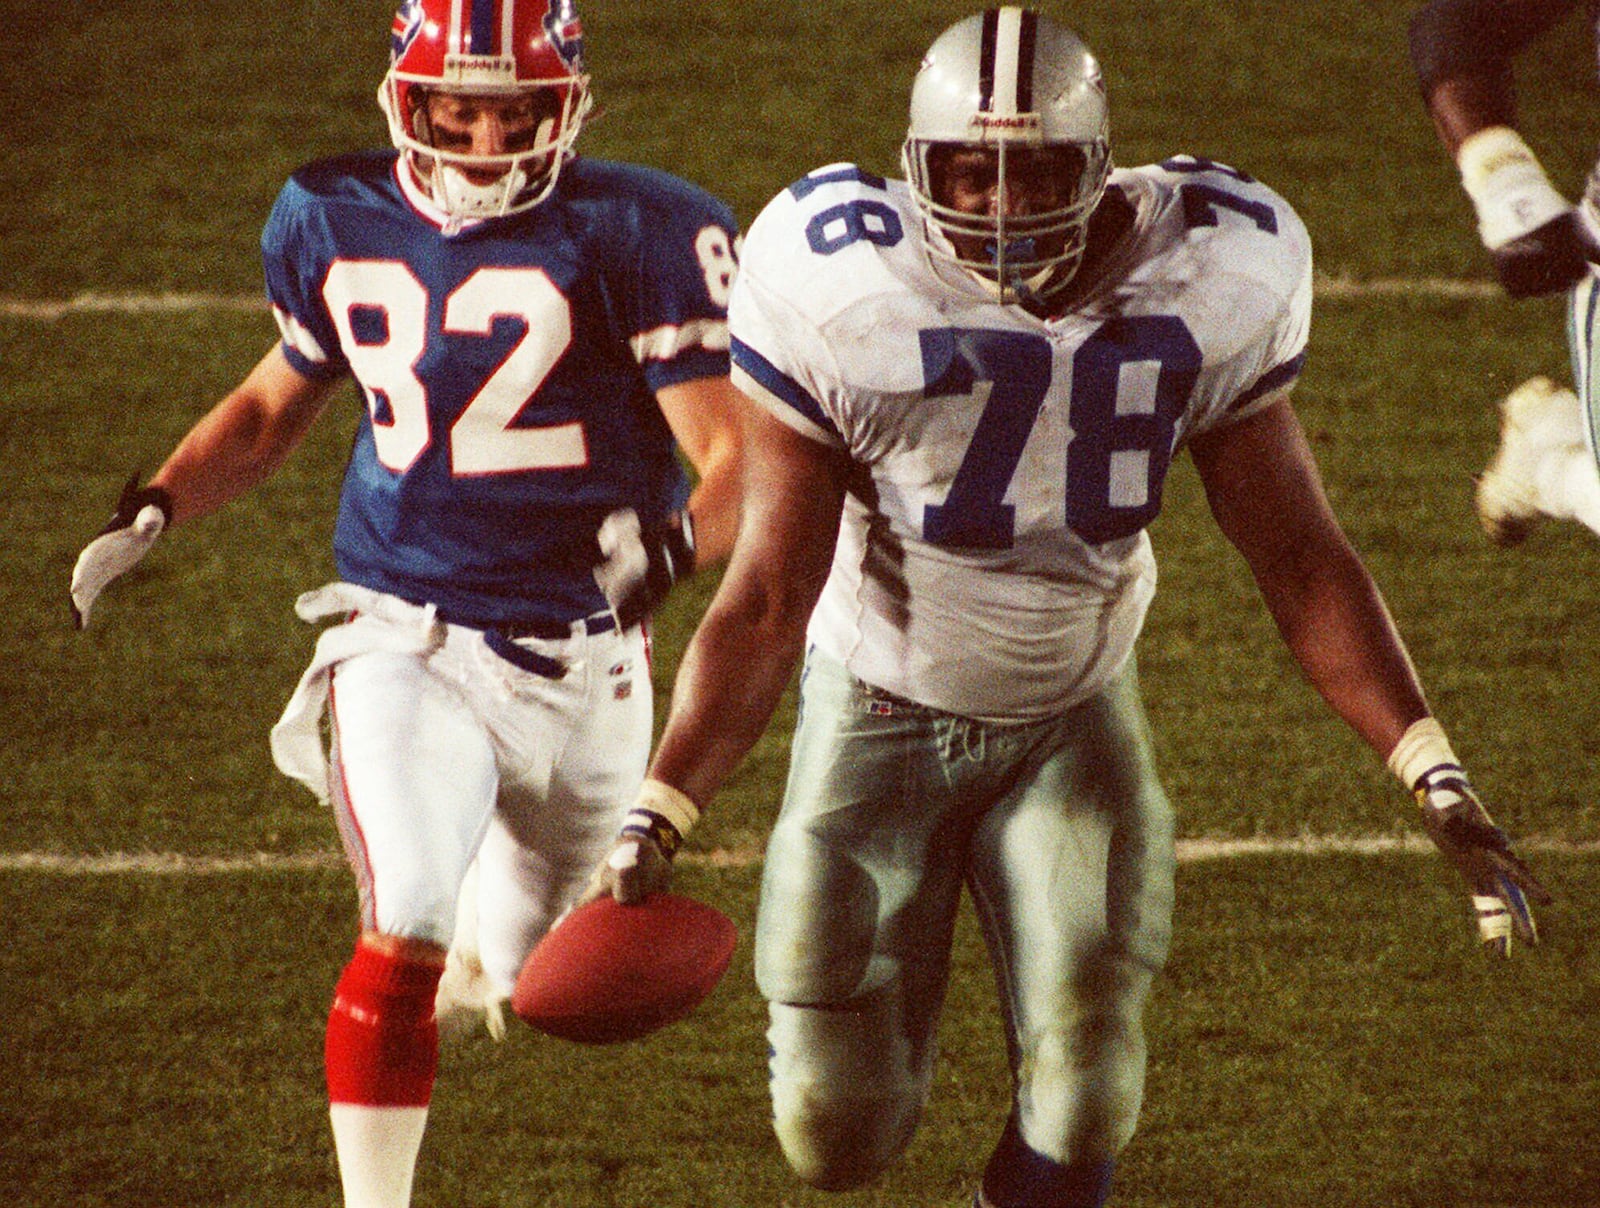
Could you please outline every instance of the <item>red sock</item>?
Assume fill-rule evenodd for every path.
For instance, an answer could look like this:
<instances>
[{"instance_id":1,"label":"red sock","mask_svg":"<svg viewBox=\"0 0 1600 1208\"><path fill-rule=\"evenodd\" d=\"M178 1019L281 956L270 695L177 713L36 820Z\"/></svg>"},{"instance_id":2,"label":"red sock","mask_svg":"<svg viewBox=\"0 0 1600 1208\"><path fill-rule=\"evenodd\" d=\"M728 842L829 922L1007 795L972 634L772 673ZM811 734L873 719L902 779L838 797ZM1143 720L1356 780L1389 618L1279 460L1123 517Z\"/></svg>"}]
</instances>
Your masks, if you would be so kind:
<instances>
[{"instance_id":1,"label":"red sock","mask_svg":"<svg viewBox=\"0 0 1600 1208\"><path fill-rule=\"evenodd\" d=\"M326 1032L325 1067L330 1102L370 1106L425 1107L429 1103L438 1060L438 1030L434 1010L436 988L442 972L441 965L394 956L360 943L338 982Z\"/></svg>"}]
</instances>

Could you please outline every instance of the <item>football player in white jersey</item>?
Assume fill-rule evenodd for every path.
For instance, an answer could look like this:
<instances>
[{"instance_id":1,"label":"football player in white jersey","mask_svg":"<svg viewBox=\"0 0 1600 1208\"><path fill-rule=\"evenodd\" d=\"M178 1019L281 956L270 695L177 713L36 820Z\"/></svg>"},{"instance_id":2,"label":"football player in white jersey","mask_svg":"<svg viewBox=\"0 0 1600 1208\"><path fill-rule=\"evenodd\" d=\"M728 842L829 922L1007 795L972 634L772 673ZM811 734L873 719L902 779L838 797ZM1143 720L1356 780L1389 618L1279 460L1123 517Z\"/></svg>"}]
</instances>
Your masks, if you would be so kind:
<instances>
[{"instance_id":1,"label":"football player in white jersey","mask_svg":"<svg viewBox=\"0 0 1600 1208\"><path fill-rule=\"evenodd\" d=\"M1413 15L1408 44L1423 96L1442 144L1457 165L1499 280L1513 299L1565 293L1568 299L1568 337L1577 393L1541 376L1528 380L1500 402L1501 438L1496 453L1478 480L1475 506L1484 529L1496 544L1515 545L1543 518L1575 520L1600 535L1600 465L1595 458L1600 427L1600 385L1595 370L1600 334L1600 163L1591 173L1580 204L1574 206L1550 181L1537 157L1519 133L1512 62L1526 48L1575 10L1584 12L1600 52L1600 7L1572 0L1432 0Z\"/></svg>"},{"instance_id":2,"label":"football player in white jersey","mask_svg":"<svg viewBox=\"0 0 1600 1208\"><path fill-rule=\"evenodd\" d=\"M1169 948L1175 821L1158 780L1136 680L1134 646L1156 578L1148 536L1172 456L1187 448L1221 529L1245 557L1289 648L1321 694L1417 795L1426 827L1467 876L1483 937L1497 953L1536 937L1527 899L1545 896L1473 794L1368 573L1336 523L1288 397L1307 345L1312 263L1306 230L1282 198L1244 173L1189 157L1113 172L1101 70L1073 32L1029 10L1001 6L955 23L932 44L913 85L902 182L843 163L816 170L775 197L750 229L730 307L735 382L748 396L744 524L726 577L685 654L668 722L637 804L640 823L688 825L758 737L802 652L801 705L785 799L767 850L756 940L756 978L770 1005L771 1087L776 1132L791 1166L812 1185L839 1190L872 1181L908 1144L928 1092L959 894L970 889L998 978L1015 1098L973 1202L993 1208L1078 1208L1106 1201L1115 1158L1133 1133L1144 1085L1143 1005ZM600 883L625 902L666 881L671 861L633 835Z\"/></svg>"},{"instance_id":3,"label":"football player in white jersey","mask_svg":"<svg viewBox=\"0 0 1600 1208\"><path fill-rule=\"evenodd\" d=\"M282 190L262 236L268 292L283 335L245 380L196 425L145 487L130 483L107 530L80 555L70 593L81 624L105 585L141 559L162 532L215 510L273 472L322 412L338 383L353 377L364 401L333 537L340 580L299 600L304 619L335 618L272 739L276 763L331 804L361 892L360 937L337 988L326 1031L326 1083L346 1206L400 1208L407 1204L438 1060L435 990L459 917L477 920L477 943L450 964L507 997L529 948L579 892L611 844L644 774L652 728L647 613L678 577L727 553L738 525L739 438L725 324L735 233L731 211L705 192L662 171L577 157L571 149L590 105L578 16L569 0L404 0L394 21L391 66L380 93L394 147L322 160L298 170ZM681 448L701 476L694 493L675 453ZM331 769L318 727L325 712L332 723Z\"/></svg>"}]
</instances>

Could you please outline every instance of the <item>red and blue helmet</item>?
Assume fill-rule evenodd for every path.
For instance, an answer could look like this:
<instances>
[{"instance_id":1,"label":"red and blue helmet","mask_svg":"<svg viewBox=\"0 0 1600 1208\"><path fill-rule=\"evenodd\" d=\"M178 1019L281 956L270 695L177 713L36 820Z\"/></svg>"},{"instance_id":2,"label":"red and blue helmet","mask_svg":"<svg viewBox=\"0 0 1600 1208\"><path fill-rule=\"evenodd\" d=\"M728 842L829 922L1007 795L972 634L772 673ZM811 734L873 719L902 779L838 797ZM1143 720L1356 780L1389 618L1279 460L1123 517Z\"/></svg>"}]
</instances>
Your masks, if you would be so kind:
<instances>
[{"instance_id":1,"label":"red and blue helmet","mask_svg":"<svg viewBox=\"0 0 1600 1208\"><path fill-rule=\"evenodd\" d=\"M590 109L589 78L584 69L582 29L574 0L401 0L391 31L391 63L378 95L394 140L437 205L458 222L528 210L549 194ZM427 97L434 92L474 96L530 96L538 101L539 127L533 146L499 155L479 155L435 147L427 116ZM471 185L461 170L500 169L493 185Z\"/></svg>"}]
</instances>

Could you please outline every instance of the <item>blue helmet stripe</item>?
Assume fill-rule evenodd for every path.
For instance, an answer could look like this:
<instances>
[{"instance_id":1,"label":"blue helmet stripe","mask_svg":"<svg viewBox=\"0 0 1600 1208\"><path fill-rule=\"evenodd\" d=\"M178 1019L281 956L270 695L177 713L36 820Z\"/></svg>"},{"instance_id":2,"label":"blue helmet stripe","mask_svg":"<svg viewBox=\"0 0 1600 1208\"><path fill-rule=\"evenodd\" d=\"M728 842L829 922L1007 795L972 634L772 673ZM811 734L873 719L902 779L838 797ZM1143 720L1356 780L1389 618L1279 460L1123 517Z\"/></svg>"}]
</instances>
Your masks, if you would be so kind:
<instances>
[{"instance_id":1,"label":"blue helmet stripe","mask_svg":"<svg viewBox=\"0 0 1600 1208\"><path fill-rule=\"evenodd\" d=\"M983 11L982 18L979 64L979 112L992 112L995 81L995 60L999 13L998 9L991 8Z\"/></svg>"},{"instance_id":2,"label":"blue helmet stripe","mask_svg":"<svg viewBox=\"0 0 1600 1208\"><path fill-rule=\"evenodd\" d=\"M471 0L470 31L468 53L476 55L491 55L500 51L495 42L497 31L497 0Z\"/></svg>"}]
</instances>

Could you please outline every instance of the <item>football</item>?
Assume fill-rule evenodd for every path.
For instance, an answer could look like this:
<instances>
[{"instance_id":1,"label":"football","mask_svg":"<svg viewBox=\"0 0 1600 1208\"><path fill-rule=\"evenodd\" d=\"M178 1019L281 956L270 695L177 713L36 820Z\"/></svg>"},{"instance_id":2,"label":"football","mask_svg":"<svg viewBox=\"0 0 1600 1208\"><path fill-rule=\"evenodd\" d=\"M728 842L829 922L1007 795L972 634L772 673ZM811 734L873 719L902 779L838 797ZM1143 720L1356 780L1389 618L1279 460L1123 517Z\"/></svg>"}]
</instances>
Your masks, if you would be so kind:
<instances>
[{"instance_id":1,"label":"football","mask_svg":"<svg viewBox=\"0 0 1600 1208\"><path fill-rule=\"evenodd\" d=\"M533 948L520 973L511 1000L514 1013L537 1030L560 1038L590 1044L609 1044L636 1039L687 1016L709 995L728 968L738 938L735 924L718 910L687 896L662 892L637 905L624 906L608 895L572 911Z\"/></svg>"}]
</instances>

